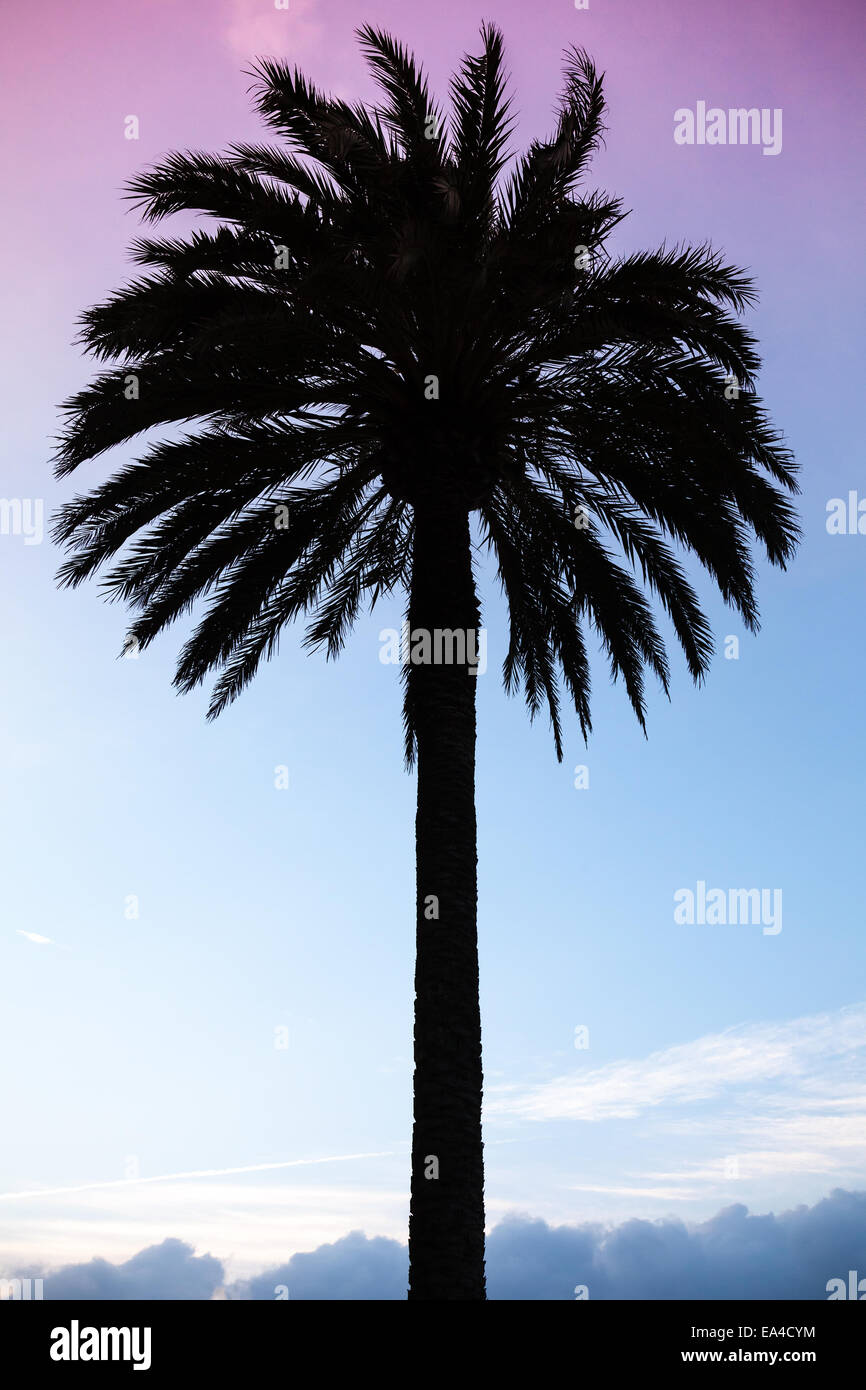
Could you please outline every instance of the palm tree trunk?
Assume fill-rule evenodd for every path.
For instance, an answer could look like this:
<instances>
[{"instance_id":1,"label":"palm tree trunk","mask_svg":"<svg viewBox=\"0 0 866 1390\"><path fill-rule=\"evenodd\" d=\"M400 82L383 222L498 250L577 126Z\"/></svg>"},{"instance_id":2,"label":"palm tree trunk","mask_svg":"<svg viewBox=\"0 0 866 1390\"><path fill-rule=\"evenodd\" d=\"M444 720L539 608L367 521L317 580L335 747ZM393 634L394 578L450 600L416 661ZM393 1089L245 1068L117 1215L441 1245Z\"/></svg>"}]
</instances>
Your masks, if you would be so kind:
<instances>
[{"instance_id":1,"label":"palm tree trunk","mask_svg":"<svg viewBox=\"0 0 866 1390\"><path fill-rule=\"evenodd\" d=\"M484 1299L484 1223L481 1121L482 1075L477 936L477 854L474 791L475 759L475 674L464 663L408 665L409 702L417 739L417 805L416 828L417 879L414 1116L409 1237L411 1299L459 1300ZM415 545L409 609L410 631L447 629L478 634L479 612L472 571L469 518L465 509L429 502L415 508Z\"/></svg>"}]
</instances>

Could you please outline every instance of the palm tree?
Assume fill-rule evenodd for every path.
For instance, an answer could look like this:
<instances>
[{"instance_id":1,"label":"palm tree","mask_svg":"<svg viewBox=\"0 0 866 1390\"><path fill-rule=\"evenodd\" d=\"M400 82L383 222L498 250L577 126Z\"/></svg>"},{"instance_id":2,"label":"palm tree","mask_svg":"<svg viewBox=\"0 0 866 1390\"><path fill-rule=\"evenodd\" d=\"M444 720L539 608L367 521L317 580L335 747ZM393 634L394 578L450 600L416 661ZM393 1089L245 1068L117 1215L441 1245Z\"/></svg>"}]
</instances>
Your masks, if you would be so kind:
<instances>
[{"instance_id":1,"label":"palm tree","mask_svg":"<svg viewBox=\"0 0 866 1390\"><path fill-rule=\"evenodd\" d=\"M407 591L409 631L474 633L480 621L470 518L495 563L510 615L504 686L523 690L531 717L547 705L557 757L563 757L562 693L573 703L584 738L590 730L588 634L593 632L644 728L646 672L668 687L666 649L654 622L652 598L666 611L696 682L707 673L712 632L675 548L694 556L750 630L757 627L751 536L783 569L796 545L793 463L755 395L756 343L738 320L753 298L752 281L706 246L611 257L605 241L624 215L619 200L577 191L603 133L603 82L586 53L568 51L558 121L550 140L533 142L506 175L511 119L500 32L485 25L480 56L466 56L452 81L448 126L410 53L369 25L357 35L383 95L373 108L329 98L279 60L254 67L256 107L280 142L233 146L224 157L178 152L133 180L128 193L148 221L197 210L215 223L180 240L136 240L132 256L147 272L83 317L83 345L109 367L69 403L56 466L60 476L150 428L192 422L60 509L55 536L70 549L59 579L75 586L118 556L102 587L133 610L130 636L143 648L205 595L210 601L180 655L174 684L185 693L216 672L210 718L238 696L291 621L309 613L304 645L338 654L360 609L392 591ZM409 1297L417 1299L484 1299L481 1041L476 933L475 689L470 652L452 662L403 664L406 760L417 765L417 950Z\"/></svg>"}]
</instances>

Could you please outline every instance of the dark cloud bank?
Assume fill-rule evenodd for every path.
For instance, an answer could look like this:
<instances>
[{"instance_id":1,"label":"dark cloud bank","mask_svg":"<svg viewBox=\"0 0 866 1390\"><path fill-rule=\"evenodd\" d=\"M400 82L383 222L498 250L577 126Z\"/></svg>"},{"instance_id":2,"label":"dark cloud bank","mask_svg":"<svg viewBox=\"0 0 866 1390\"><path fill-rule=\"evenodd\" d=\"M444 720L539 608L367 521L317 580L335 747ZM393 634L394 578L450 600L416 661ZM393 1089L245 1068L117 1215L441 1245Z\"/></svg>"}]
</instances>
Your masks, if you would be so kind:
<instances>
[{"instance_id":1,"label":"dark cloud bank","mask_svg":"<svg viewBox=\"0 0 866 1390\"><path fill-rule=\"evenodd\" d=\"M586 1285L590 1299L826 1299L828 1279L847 1279L849 1269L866 1278L866 1193L837 1189L813 1207L801 1207L776 1215L750 1215L742 1204L725 1208L704 1224L688 1227L676 1220L631 1220L613 1228L591 1225L553 1227L542 1221L516 1215L493 1228L487 1243L488 1294L495 1300L574 1300L576 1285ZM399 1300L406 1297L407 1250L396 1241L355 1232L227 1289L229 1298L273 1300L282 1285L292 1300ZM210 1255L196 1256L186 1243L169 1238L117 1266L100 1259L51 1271L19 1270L18 1275L43 1275L45 1299L210 1299L223 1283L223 1264Z\"/></svg>"}]
</instances>

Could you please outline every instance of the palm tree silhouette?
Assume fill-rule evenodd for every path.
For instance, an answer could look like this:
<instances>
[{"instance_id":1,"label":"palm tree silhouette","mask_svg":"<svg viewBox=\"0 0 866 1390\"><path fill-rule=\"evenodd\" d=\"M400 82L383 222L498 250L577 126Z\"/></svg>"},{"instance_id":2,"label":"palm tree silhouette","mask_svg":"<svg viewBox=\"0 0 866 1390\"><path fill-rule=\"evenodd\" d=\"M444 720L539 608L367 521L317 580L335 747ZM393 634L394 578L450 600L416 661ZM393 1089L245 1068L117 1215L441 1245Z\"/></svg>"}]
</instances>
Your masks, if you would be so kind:
<instances>
[{"instance_id":1,"label":"palm tree silhouette","mask_svg":"<svg viewBox=\"0 0 866 1390\"><path fill-rule=\"evenodd\" d=\"M504 686L523 689L531 717L547 705L557 756L562 759L561 691L573 702L584 737L590 730L588 631L595 633L643 728L645 672L668 687L668 664L650 600L666 611L696 682L708 671L712 631L671 543L697 559L750 630L757 627L751 536L783 569L796 544L793 462L754 394L755 342L738 320L754 296L750 279L707 246L611 257L605 240L624 215L619 200L577 191L603 133L603 82L585 52L568 51L556 131L506 168L512 120L499 30L485 24L480 56L466 56L452 81L448 125L409 52L370 25L357 33L382 95L374 108L329 98L279 60L254 67L256 106L280 143L232 146L225 156L177 152L130 183L129 195L149 222L194 209L217 223L182 240L136 240L132 255L148 272L83 316L82 344L109 367L69 402L56 464L60 476L153 426L195 422L197 430L148 446L139 459L59 510L54 534L69 549L59 580L76 586L118 554L103 589L132 607L131 637L143 648L205 595L211 600L180 655L174 684L185 693L216 672L210 718L238 696L293 618L309 613L304 645L338 654L360 608L395 590L407 590L410 634L479 629L470 516L495 563L510 613ZM417 767L417 947L409 1298L484 1299L482 1072L476 931L475 674L461 653L455 661L403 664L406 755Z\"/></svg>"}]
</instances>

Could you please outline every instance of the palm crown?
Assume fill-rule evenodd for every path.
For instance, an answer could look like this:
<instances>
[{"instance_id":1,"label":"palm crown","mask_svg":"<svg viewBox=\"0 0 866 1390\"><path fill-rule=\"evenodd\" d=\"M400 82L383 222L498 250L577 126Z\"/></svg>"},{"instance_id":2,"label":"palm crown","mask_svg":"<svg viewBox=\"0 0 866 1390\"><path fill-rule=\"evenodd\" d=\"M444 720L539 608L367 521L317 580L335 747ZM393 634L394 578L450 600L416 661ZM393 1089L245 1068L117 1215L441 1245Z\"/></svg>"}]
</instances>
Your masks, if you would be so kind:
<instances>
[{"instance_id":1,"label":"palm crown","mask_svg":"<svg viewBox=\"0 0 866 1390\"><path fill-rule=\"evenodd\" d=\"M749 628L756 625L749 531L782 566L794 545L792 463L751 390L758 361L753 340L735 317L751 300L751 282L707 247L610 258L604 240L623 215L619 200L575 192L603 132L603 84L585 53L568 54L558 123L551 139L533 143L505 180L510 119L499 32L487 26L481 57L467 57L454 79L448 128L408 53L387 36L366 26L359 36L384 97L373 110L328 98L279 61L257 66L257 109L282 138L280 146L235 145L226 157L178 153L135 179L129 192L150 222L184 210L201 210L220 224L182 240L138 240L132 254L152 271L83 316L83 342L94 355L117 363L71 400L57 465L60 474L153 426L195 420L200 431L158 443L96 490L61 509L56 534L71 547L61 578L75 585L142 532L103 583L108 594L128 601L137 613L131 632L142 646L206 594L211 604L181 653L175 683L185 691L218 670L210 712L215 715L244 688L288 621L312 611L306 641L337 653L361 605L405 582L412 555L413 504L442 493L475 511L507 597L510 632L503 676L509 689L522 679L533 714L546 702L561 757L560 683L564 679L585 733L590 725L586 624L595 629L643 724L645 669L668 681L666 653L636 571L668 612L693 677L704 674L712 649L709 627L669 539L692 551ZM732 374L743 389L736 402L725 398L724 380Z\"/></svg>"}]
</instances>

